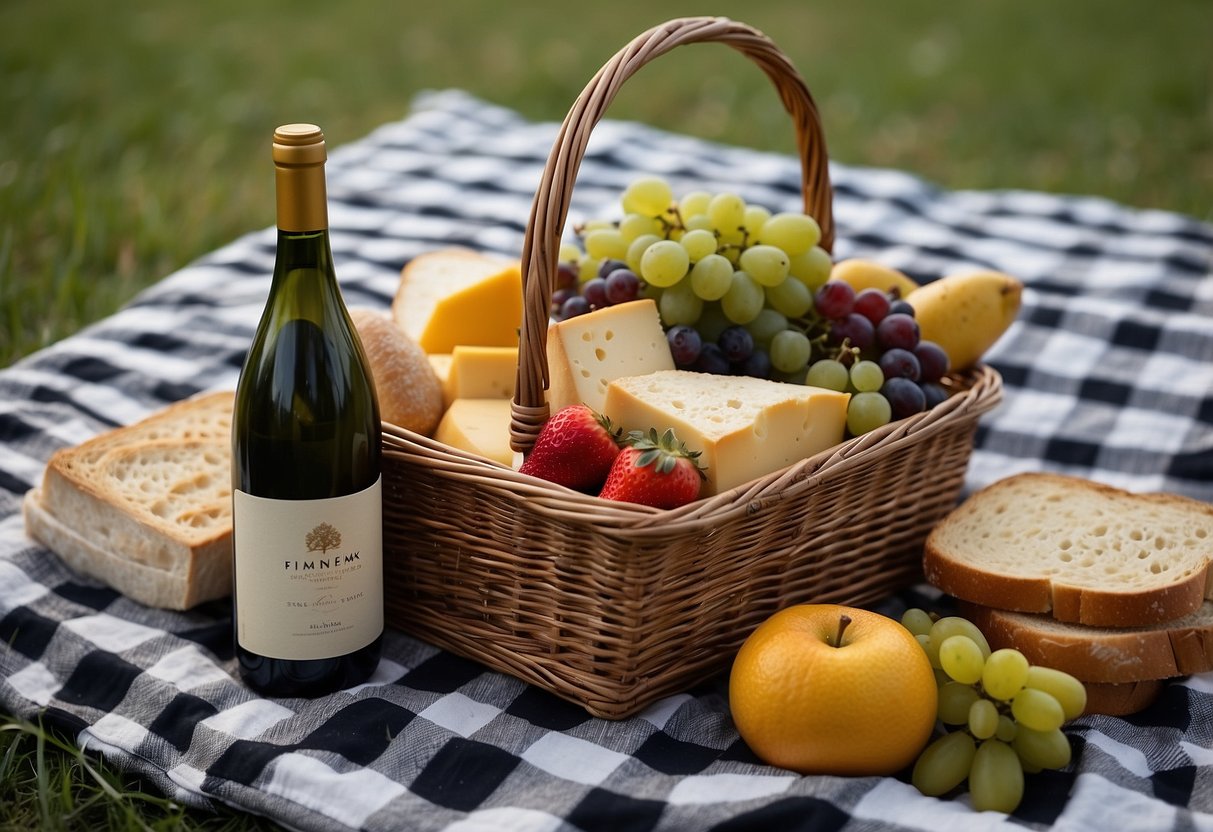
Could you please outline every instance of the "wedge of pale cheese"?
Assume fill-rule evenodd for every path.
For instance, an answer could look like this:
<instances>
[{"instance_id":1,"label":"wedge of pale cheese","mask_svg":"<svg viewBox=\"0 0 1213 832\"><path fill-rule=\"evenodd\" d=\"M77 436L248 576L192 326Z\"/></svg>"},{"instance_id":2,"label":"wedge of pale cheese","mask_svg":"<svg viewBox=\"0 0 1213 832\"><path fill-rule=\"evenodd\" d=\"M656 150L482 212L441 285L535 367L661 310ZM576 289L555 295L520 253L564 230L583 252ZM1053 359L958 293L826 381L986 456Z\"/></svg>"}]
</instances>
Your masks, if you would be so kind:
<instances>
[{"instance_id":1,"label":"wedge of pale cheese","mask_svg":"<svg viewBox=\"0 0 1213 832\"><path fill-rule=\"evenodd\" d=\"M514 468L521 464L521 455L516 453L510 446L511 401L507 399L456 399L446 411L434 435L434 439L447 445L479 455Z\"/></svg>"},{"instance_id":2,"label":"wedge of pale cheese","mask_svg":"<svg viewBox=\"0 0 1213 832\"><path fill-rule=\"evenodd\" d=\"M417 256L405 266L392 306L392 314L398 325L428 353L451 353L456 345L499 346L517 346L522 312L522 281L519 261L464 249L444 249Z\"/></svg>"},{"instance_id":3,"label":"wedge of pale cheese","mask_svg":"<svg viewBox=\"0 0 1213 832\"><path fill-rule=\"evenodd\" d=\"M456 399L495 398L513 398L517 375L518 351L516 347L496 347L457 345L453 350L443 383L447 406Z\"/></svg>"},{"instance_id":4,"label":"wedge of pale cheese","mask_svg":"<svg viewBox=\"0 0 1213 832\"><path fill-rule=\"evenodd\" d=\"M607 387L603 412L624 431L657 429L660 434L668 428L693 451L702 452L699 460L708 477L701 494L714 495L778 470L840 443L843 439L849 394L814 387L739 376L726 376L677 370L614 379Z\"/></svg>"},{"instance_id":5,"label":"wedge of pale cheese","mask_svg":"<svg viewBox=\"0 0 1213 832\"><path fill-rule=\"evenodd\" d=\"M597 310L553 324L548 330L547 353L549 372L548 400L550 412L555 413L569 405L583 403L599 413L603 411L609 383L618 378L643 375L662 370L673 370L675 366L655 302L650 299L641 299Z\"/></svg>"}]
</instances>

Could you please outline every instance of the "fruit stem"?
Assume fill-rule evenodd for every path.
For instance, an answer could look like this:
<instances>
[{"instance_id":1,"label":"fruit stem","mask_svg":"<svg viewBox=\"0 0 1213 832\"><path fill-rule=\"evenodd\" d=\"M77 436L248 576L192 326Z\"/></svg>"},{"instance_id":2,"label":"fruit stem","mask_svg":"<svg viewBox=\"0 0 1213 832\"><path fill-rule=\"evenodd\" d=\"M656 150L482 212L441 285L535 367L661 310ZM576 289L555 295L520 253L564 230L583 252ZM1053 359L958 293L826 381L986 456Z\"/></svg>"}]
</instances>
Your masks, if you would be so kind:
<instances>
[{"instance_id":1,"label":"fruit stem","mask_svg":"<svg viewBox=\"0 0 1213 832\"><path fill-rule=\"evenodd\" d=\"M841 647L844 632L852 620L847 614L841 614L839 622L839 627L837 632L835 646L837 647Z\"/></svg>"}]
</instances>

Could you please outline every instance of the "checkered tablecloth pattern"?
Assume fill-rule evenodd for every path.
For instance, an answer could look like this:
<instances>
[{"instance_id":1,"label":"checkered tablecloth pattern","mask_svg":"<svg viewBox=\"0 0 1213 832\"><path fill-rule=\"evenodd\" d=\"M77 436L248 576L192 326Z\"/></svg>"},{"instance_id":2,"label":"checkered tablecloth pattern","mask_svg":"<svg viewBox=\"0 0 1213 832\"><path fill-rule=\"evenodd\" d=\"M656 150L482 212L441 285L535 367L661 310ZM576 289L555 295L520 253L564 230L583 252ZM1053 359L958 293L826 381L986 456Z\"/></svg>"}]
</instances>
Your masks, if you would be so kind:
<instances>
[{"instance_id":1,"label":"checkered tablecloth pattern","mask_svg":"<svg viewBox=\"0 0 1213 832\"><path fill-rule=\"evenodd\" d=\"M235 680L227 602L178 613L149 609L74 573L24 535L19 506L53 451L202 390L232 387L267 293L274 255L274 231L249 234L161 281L115 315L0 372L0 706L23 717L41 717L190 805L230 804L298 829L537 830L748 830L1213 829L1213 673L1171 682L1158 704L1132 718L1083 717L1068 729L1076 754L1067 770L1030 777L1025 800L1013 816L972 813L965 796L924 798L901 778L802 777L761 764L739 739L730 721L723 678L657 703L630 720L607 722L513 679L391 631L379 671L367 684L313 701L261 699ZM1077 474L1135 490L1167 490L1213 501L1213 227L1182 215L1130 209L1099 199L1016 192L948 192L901 172L834 165L839 258L864 255L902 269L921 281L976 266L1019 275L1027 285L1021 317L988 357L1006 383L1005 402L982 421L966 484L970 489L1028 468ZM405 261L432 248L457 244L517 256L532 195L557 129L452 90L420 97L409 116L331 154L329 177L334 253L348 304L387 307ZM629 123L606 121L595 130L574 194L573 221L609 212L621 187L641 172L665 175L679 193L694 187L731 190L777 211L799 208L797 163L789 157L726 147ZM887 612L938 600L923 588L885 603Z\"/></svg>"}]
</instances>

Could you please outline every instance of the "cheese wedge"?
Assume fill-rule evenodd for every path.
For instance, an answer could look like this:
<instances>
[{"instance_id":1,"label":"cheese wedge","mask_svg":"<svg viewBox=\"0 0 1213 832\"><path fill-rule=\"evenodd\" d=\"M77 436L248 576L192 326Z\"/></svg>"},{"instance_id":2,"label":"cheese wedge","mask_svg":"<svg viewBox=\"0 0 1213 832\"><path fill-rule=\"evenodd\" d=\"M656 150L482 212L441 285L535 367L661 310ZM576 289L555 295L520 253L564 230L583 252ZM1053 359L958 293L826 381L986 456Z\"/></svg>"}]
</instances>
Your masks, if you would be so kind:
<instances>
[{"instance_id":1,"label":"cheese wedge","mask_svg":"<svg viewBox=\"0 0 1213 832\"><path fill-rule=\"evenodd\" d=\"M428 353L451 353L456 345L499 346L517 346L522 313L522 278L518 261L462 249L445 249L417 256L405 266L392 307L392 315L402 329Z\"/></svg>"},{"instance_id":2,"label":"cheese wedge","mask_svg":"<svg viewBox=\"0 0 1213 832\"><path fill-rule=\"evenodd\" d=\"M521 456L511 448L509 438L511 403L509 399L456 399L446 411L434 435L434 439L450 446L486 457L507 466L514 467L521 463Z\"/></svg>"},{"instance_id":3,"label":"cheese wedge","mask_svg":"<svg viewBox=\"0 0 1213 832\"><path fill-rule=\"evenodd\" d=\"M448 407L455 399L500 398L513 398L517 373L518 351L516 347L491 347L464 345L458 345L454 348L444 384L444 393Z\"/></svg>"},{"instance_id":4,"label":"cheese wedge","mask_svg":"<svg viewBox=\"0 0 1213 832\"><path fill-rule=\"evenodd\" d=\"M701 451L700 463L706 468L707 479L701 492L704 496L716 494L771 473L842 442L849 394L813 387L739 376L724 376L681 370L672 370L616 379L608 385L603 412L624 431L657 429L659 433L669 428L693 451Z\"/></svg>"},{"instance_id":5,"label":"cheese wedge","mask_svg":"<svg viewBox=\"0 0 1213 832\"><path fill-rule=\"evenodd\" d=\"M547 353L549 369L548 403L552 414L571 404L584 403L597 412L603 412L609 383L618 378L643 375L662 370L674 370L674 364L655 301L642 299L601 309L556 323L548 330Z\"/></svg>"}]
</instances>

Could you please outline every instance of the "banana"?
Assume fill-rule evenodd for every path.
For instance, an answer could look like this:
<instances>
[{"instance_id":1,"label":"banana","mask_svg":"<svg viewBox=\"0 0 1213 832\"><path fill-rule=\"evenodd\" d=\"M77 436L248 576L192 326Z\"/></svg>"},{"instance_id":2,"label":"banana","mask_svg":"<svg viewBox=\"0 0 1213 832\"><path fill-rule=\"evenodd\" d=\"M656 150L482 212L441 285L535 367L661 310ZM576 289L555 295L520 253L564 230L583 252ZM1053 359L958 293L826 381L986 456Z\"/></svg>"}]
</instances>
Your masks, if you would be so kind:
<instances>
[{"instance_id":1,"label":"banana","mask_svg":"<svg viewBox=\"0 0 1213 832\"><path fill-rule=\"evenodd\" d=\"M868 288L874 288L884 292L896 290L899 297L904 298L919 287L917 283L902 272L872 261L855 258L840 261L833 266L830 276L830 280L840 280L850 285L856 293Z\"/></svg>"},{"instance_id":2,"label":"banana","mask_svg":"<svg viewBox=\"0 0 1213 832\"><path fill-rule=\"evenodd\" d=\"M905 297L914 308L922 339L937 342L949 355L952 370L963 370L975 364L981 357L1013 323L1021 306L1023 284L1017 279L1001 272L983 271L971 273L950 275L924 285Z\"/></svg>"}]
</instances>

